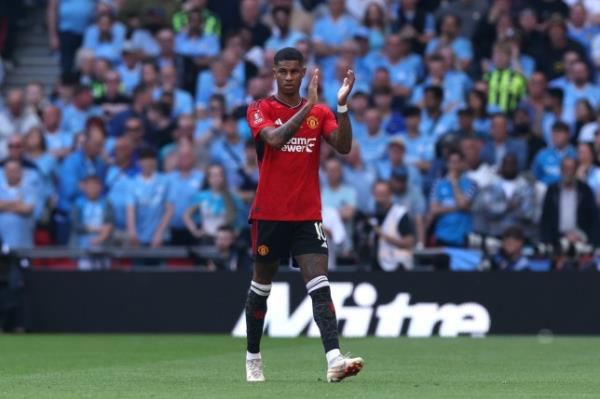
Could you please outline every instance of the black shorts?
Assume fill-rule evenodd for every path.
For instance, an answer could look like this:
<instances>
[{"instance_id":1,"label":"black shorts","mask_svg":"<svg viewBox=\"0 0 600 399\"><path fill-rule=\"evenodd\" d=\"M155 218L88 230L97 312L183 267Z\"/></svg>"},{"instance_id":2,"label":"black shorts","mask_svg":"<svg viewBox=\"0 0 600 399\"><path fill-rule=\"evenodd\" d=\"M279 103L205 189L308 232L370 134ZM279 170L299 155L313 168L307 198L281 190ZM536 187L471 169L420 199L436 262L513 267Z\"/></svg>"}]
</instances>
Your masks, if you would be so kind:
<instances>
[{"instance_id":1,"label":"black shorts","mask_svg":"<svg viewBox=\"0 0 600 399\"><path fill-rule=\"evenodd\" d=\"M296 256L306 254L328 254L328 245L323 226L321 221L276 221L252 220L252 247L254 260L258 262L271 262Z\"/></svg>"}]
</instances>

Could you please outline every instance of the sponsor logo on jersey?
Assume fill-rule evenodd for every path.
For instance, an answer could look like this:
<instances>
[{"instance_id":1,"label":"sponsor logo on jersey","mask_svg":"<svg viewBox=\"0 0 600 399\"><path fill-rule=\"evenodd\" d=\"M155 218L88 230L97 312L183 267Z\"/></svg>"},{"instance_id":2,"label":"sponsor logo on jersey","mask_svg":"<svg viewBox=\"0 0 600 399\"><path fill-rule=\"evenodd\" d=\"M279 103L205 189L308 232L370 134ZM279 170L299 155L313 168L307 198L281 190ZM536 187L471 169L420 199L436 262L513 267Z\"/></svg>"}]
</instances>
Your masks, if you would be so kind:
<instances>
[{"instance_id":1,"label":"sponsor logo on jersey","mask_svg":"<svg viewBox=\"0 0 600 399\"><path fill-rule=\"evenodd\" d=\"M292 137L280 150L286 152L305 153L312 153L316 142L316 138Z\"/></svg>"},{"instance_id":2,"label":"sponsor logo on jersey","mask_svg":"<svg viewBox=\"0 0 600 399\"><path fill-rule=\"evenodd\" d=\"M398 292L393 300L387 303L378 302L379 294L376 287L369 283L334 282L330 283L333 304L340 322L340 334L345 337L364 337L370 334L381 337L396 337L404 334L410 337L427 337L435 335L446 337L456 337L460 335L469 335L475 337L485 336L490 331L491 319L488 310L482 305L475 302L456 303L411 302L411 295L406 292ZM280 282L273 284L268 301L268 310L265 321L265 333L274 337L295 337L305 333L312 337L319 337L319 330L313 320L311 299L307 296L294 310L291 305L290 283ZM243 310L232 332L232 336L243 337L246 333L245 310Z\"/></svg>"},{"instance_id":3,"label":"sponsor logo on jersey","mask_svg":"<svg viewBox=\"0 0 600 399\"><path fill-rule=\"evenodd\" d=\"M318 127L319 123L319 121L317 117L313 116L309 116L306 120L306 125L311 129L315 129Z\"/></svg>"},{"instance_id":4,"label":"sponsor logo on jersey","mask_svg":"<svg viewBox=\"0 0 600 399\"><path fill-rule=\"evenodd\" d=\"M264 256L268 255L269 251L269 250L268 246L264 245L260 245L257 249L257 253L262 256Z\"/></svg>"}]
</instances>

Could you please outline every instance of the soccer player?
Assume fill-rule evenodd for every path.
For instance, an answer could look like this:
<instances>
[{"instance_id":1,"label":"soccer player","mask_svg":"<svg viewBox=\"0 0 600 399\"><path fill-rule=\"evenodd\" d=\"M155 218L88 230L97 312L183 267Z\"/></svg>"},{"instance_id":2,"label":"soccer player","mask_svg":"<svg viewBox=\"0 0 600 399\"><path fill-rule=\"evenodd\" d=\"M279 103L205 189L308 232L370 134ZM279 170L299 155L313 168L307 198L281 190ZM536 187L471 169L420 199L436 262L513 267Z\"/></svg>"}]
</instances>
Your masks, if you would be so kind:
<instances>
[{"instance_id":1,"label":"soccer player","mask_svg":"<svg viewBox=\"0 0 600 399\"><path fill-rule=\"evenodd\" d=\"M256 196L250 212L252 227L252 245L255 262L251 284L246 303L247 347L246 369L248 382L264 381L260 345L271 284L281 259L292 255L299 266L313 305L313 317L320 331L328 365L327 381L336 382L358 373L363 366L363 359L343 356L339 349L336 314L332 301L327 274L328 246L321 220L321 205L318 173L321 136L342 155L350 152L352 141L352 132L346 102L355 80L354 71L348 70L337 96L338 123L328 107L318 103L319 69L313 72L308 88L308 98L300 97L300 86L306 71L302 54L294 48L283 48L276 53L274 59L274 77L277 83L277 94L251 104L247 112L247 119L256 144L260 173Z\"/></svg>"}]
</instances>

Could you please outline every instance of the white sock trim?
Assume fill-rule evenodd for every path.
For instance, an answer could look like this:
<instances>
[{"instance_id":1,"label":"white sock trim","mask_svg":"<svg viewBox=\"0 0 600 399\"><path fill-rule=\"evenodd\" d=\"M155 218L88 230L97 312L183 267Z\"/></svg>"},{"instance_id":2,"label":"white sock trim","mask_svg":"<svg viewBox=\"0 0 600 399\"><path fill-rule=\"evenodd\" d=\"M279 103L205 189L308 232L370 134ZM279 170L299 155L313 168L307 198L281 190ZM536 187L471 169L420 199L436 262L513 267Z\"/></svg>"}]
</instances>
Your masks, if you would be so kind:
<instances>
[{"instance_id":1,"label":"white sock trim","mask_svg":"<svg viewBox=\"0 0 600 399\"><path fill-rule=\"evenodd\" d=\"M253 353L247 352L246 355L246 360L252 360L261 359L261 355L259 351L259 353Z\"/></svg>"},{"instance_id":2,"label":"white sock trim","mask_svg":"<svg viewBox=\"0 0 600 399\"><path fill-rule=\"evenodd\" d=\"M250 290L257 294L258 295L268 297L269 295L271 290L272 284L268 284L268 285L258 283L254 281L251 281L251 283Z\"/></svg>"},{"instance_id":3,"label":"white sock trim","mask_svg":"<svg viewBox=\"0 0 600 399\"><path fill-rule=\"evenodd\" d=\"M339 349L332 349L326 353L326 358L329 366L331 364L334 359L335 359L342 354L341 353Z\"/></svg>"},{"instance_id":4,"label":"white sock trim","mask_svg":"<svg viewBox=\"0 0 600 399\"><path fill-rule=\"evenodd\" d=\"M307 283L306 286L307 290L309 294L314 291L321 288L329 286L329 282L327 276L322 275L314 278Z\"/></svg>"}]
</instances>

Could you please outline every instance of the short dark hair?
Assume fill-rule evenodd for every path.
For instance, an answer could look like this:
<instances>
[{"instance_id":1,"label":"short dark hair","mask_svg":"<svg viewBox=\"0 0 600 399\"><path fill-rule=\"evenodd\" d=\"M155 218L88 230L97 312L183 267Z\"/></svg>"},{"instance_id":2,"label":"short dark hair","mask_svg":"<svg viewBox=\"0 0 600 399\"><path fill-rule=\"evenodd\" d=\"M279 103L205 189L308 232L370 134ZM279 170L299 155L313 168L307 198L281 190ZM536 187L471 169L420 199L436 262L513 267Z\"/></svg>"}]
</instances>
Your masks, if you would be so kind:
<instances>
[{"instance_id":1,"label":"short dark hair","mask_svg":"<svg viewBox=\"0 0 600 399\"><path fill-rule=\"evenodd\" d=\"M379 86L381 87L377 87L372 90L372 96L375 97L379 95L392 95L393 93L392 88L389 86Z\"/></svg>"},{"instance_id":2,"label":"short dark hair","mask_svg":"<svg viewBox=\"0 0 600 399\"><path fill-rule=\"evenodd\" d=\"M428 93L429 92L433 94L439 101L443 101L444 93L442 88L438 86L434 85L430 85L425 88L424 93Z\"/></svg>"},{"instance_id":3,"label":"short dark hair","mask_svg":"<svg viewBox=\"0 0 600 399\"><path fill-rule=\"evenodd\" d=\"M553 124L551 129L553 133L554 132L561 132L570 133L570 129L568 125L564 122L562 121L558 121Z\"/></svg>"},{"instance_id":4,"label":"short dark hair","mask_svg":"<svg viewBox=\"0 0 600 399\"><path fill-rule=\"evenodd\" d=\"M564 99L564 92L562 89L558 88L549 88L547 92L549 96L553 98L562 102Z\"/></svg>"},{"instance_id":5,"label":"short dark hair","mask_svg":"<svg viewBox=\"0 0 600 399\"><path fill-rule=\"evenodd\" d=\"M302 54L296 49L291 47L287 47L277 51L274 57L274 64L276 65L282 61L298 61L302 65L304 65L304 58Z\"/></svg>"},{"instance_id":6,"label":"short dark hair","mask_svg":"<svg viewBox=\"0 0 600 399\"><path fill-rule=\"evenodd\" d=\"M504 239L509 238L517 239L518 240L522 242L526 241L525 240L525 237L523 232L519 227L513 226L512 227L508 227L503 233L503 235L502 235Z\"/></svg>"},{"instance_id":7,"label":"short dark hair","mask_svg":"<svg viewBox=\"0 0 600 399\"><path fill-rule=\"evenodd\" d=\"M157 155L156 151L151 147L147 146L143 146L139 151L138 154L138 158L141 159L145 159L149 158L156 159Z\"/></svg>"},{"instance_id":8,"label":"short dark hair","mask_svg":"<svg viewBox=\"0 0 600 399\"><path fill-rule=\"evenodd\" d=\"M464 108L462 108L458 110L458 115L461 116L473 117L474 115L473 109L468 107Z\"/></svg>"},{"instance_id":9,"label":"short dark hair","mask_svg":"<svg viewBox=\"0 0 600 399\"><path fill-rule=\"evenodd\" d=\"M403 112L403 116L406 118L410 117L421 116L421 111L418 107L414 106L408 106L404 108Z\"/></svg>"},{"instance_id":10,"label":"short dark hair","mask_svg":"<svg viewBox=\"0 0 600 399\"><path fill-rule=\"evenodd\" d=\"M229 224L225 224L220 226L219 226L217 230L220 231L230 232L235 235L235 230L233 226Z\"/></svg>"},{"instance_id":11,"label":"short dark hair","mask_svg":"<svg viewBox=\"0 0 600 399\"><path fill-rule=\"evenodd\" d=\"M90 87L86 85L78 85L77 87L76 85L74 92L74 96L77 96L84 93L91 93L92 91Z\"/></svg>"}]
</instances>

